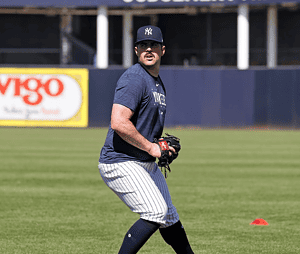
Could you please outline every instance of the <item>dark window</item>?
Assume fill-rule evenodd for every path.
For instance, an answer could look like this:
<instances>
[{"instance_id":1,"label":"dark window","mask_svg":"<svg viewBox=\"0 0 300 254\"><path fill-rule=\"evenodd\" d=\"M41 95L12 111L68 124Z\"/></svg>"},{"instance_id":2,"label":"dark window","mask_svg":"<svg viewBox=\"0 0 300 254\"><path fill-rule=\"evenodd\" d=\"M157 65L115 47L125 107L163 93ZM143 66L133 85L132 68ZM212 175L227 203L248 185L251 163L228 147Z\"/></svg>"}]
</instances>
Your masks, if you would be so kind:
<instances>
[{"instance_id":1,"label":"dark window","mask_svg":"<svg viewBox=\"0 0 300 254\"><path fill-rule=\"evenodd\" d=\"M300 65L300 11L279 10L278 13L278 65Z\"/></svg>"}]
</instances>

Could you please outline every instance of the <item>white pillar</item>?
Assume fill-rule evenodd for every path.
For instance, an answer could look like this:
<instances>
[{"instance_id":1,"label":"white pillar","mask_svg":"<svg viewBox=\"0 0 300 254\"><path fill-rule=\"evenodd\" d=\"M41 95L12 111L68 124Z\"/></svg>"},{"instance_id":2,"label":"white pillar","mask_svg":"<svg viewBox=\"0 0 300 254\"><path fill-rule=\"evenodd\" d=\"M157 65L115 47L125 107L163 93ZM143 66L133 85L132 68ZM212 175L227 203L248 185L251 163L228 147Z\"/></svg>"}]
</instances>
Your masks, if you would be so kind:
<instances>
[{"instance_id":1,"label":"white pillar","mask_svg":"<svg viewBox=\"0 0 300 254\"><path fill-rule=\"evenodd\" d=\"M267 67L270 68L275 68L277 65L277 25L278 21L277 14L277 7L276 5L272 5L268 7L267 18Z\"/></svg>"},{"instance_id":2,"label":"white pillar","mask_svg":"<svg viewBox=\"0 0 300 254\"><path fill-rule=\"evenodd\" d=\"M108 68L109 62L109 37L108 30L109 32L108 24L108 20L107 7L103 6L102 6L98 8L97 23L97 55L96 64L97 68L104 69Z\"/></svg>"},{"instance_id":3,"label":"white pillar","mask_svg":"<svg viewBox=\"0 0 300 254\"><path fill-rule=\"evenodd\" d=\"M62 15L61 18L61 22L60 26L61 32L61 46L60 63L63 65L65 65L71 62L72 60L72 44L64 34L71 34L72 32L72 16L68 14L69 15Z\"/></svg>"},{"instance_id":4,"label":"white pillar","mask_svg":"<svg viewBox=\"0 0 300 254\"><path fill-rule=\"evenodd\" d=\"M133 45L132 26L132 15L130 12L126 12L123 16L123 67L125 68L129 68L133 63Z\"/></svg>"},{"instance_id":5,"label":"white pillar","mask_svg":"<svg viewBox=\"0 0 300 254\"><path fill-rule=\"evenodd\" d=\"M238 6L238 26L237 33L238 38L237 45L237 65L238 69L244 70L249 68L249 6L245 4Z\"/></svg>"}]
</instances>

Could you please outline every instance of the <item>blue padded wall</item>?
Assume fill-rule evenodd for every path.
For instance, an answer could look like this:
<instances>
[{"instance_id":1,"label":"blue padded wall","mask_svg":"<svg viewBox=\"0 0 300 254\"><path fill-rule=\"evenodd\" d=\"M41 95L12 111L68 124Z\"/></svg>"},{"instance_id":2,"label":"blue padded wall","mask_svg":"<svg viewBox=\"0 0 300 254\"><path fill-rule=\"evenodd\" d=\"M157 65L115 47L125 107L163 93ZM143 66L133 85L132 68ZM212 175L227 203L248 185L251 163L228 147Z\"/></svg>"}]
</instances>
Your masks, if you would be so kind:
<instances>
[{"instance_id":1,"label":"blue padded wall","mask_svg":"<svg viewBox=\"0 0 300 254\"><path fill-rule=\"evenodd\" d=\"M165 126L189 126L220 127L266 125L281 126L292 126L296 127L300 125L300 70L249 70L245 71L235 70L197 69L171 68L165 67L161 69L160 75L165 85L167 92L167 112ZM115 70L105 70L91 69L89 73L89 126L108 126L110 121L110 116L114 92L117 81L124 71L119 69Z\"/></svg>"}]
</instances>

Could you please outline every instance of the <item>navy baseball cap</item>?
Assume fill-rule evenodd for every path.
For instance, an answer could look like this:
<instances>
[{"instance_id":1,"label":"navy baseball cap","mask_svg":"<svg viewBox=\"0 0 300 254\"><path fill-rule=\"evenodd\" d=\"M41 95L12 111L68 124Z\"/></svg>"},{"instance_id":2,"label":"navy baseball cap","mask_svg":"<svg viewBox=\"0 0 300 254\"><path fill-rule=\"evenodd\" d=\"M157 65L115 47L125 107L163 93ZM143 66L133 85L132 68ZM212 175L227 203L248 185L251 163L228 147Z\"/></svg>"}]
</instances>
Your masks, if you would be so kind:
<instances>
[{"instance_id":1,"label":"navy baseball cap","mask_svg":"<svg viewBox=\"0 0 300 254\"><path fill-rule=\"evenodd\" d=\"M158 42L162 44L163 44L163 38L162 34L161 29L155 26L149 25L148 26L144 26L139 28L137 32L137 37L136 44L142 41L149 40Z\"/></svg>"}]
</instances>

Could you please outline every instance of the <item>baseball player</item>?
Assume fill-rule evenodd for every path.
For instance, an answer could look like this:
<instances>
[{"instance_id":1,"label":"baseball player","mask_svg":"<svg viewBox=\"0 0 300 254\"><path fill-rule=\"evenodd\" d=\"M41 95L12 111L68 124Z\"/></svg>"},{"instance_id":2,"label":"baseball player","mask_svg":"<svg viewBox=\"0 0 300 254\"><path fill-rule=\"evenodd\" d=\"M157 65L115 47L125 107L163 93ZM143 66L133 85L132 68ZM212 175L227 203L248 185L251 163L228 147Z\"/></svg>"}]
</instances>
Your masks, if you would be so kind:
<instances>
[{"instance_id":1,"label":"baseball player","mask_svg":"<svg viewBox=\"0 0 300 254\"><path fill-rule=\"evenodd\" d=\"M157 27L149 25L138 29L135 47L135 52L138 58L138 63L127 69L118 81L113 102L110 125L104 146L101 150L99 162L99 169L101 176L108 187L134 212L140 214L140 219L135 222L126 234L118 254L136 254L158 228L164 240L173 248L176 253L185 254L193 253L184 229L179 219L177 211L172 202L165 178L155 161L162 156L161 147L153 141L160 138L163 131L166 109L166 91L159 74L161 59L165 52L161 30ZM170 147L170 152L175 153L174 149Z\"/></svg>"}]
</instances>

